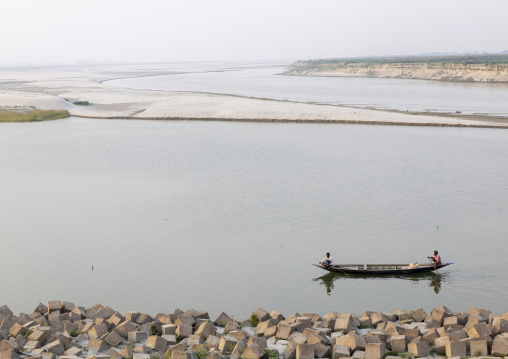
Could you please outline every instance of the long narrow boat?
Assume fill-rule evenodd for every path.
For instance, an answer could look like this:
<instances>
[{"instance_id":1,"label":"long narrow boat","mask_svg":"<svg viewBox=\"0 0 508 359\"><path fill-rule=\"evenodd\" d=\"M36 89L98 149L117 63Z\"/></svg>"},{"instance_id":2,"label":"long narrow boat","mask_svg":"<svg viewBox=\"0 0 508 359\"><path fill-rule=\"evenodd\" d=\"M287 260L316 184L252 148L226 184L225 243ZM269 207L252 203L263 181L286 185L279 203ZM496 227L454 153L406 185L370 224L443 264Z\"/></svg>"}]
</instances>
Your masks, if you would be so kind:
<instances>
[{"instance_id":1,"label":"long narrow boat","mask_svg":"<svg viewBox=\"0 0 508 359\"><path fill-rule=\"evenodd\" d=\"M367 275L371 274L380 275L408 274L429 272L437 270L454 263L443 263L436 265L430 263L413 265L414 264L347 264L325 265L320 263L313 265L328 271L339 273L358 274Z\"/></svg>"}]
</instances>

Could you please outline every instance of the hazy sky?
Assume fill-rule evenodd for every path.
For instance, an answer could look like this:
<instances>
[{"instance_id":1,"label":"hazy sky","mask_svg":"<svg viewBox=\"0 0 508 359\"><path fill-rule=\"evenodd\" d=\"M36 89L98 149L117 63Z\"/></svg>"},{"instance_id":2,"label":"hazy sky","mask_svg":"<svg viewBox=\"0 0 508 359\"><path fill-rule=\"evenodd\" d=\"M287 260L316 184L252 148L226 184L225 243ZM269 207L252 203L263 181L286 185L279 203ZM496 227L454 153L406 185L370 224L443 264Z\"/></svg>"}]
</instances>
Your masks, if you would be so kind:
<instances>
[{"instance_id":1,"label":"hazy sky","mask_svg":"<svg viewBox=\"0 0 508 359\"><path fill-rule=\"evenodd\" d=\"M438 52L488 51L493 52L508 50L508 0L471 1L467 0L412 1L408 0L325 0L321 1L279 0L266 1L220 0L179 1L165 0L85 0L2 0L0 28L0 63L74 62L83 60L155 62L159 61L309 59L337 57Z\"/></svg>"}]
</instances>

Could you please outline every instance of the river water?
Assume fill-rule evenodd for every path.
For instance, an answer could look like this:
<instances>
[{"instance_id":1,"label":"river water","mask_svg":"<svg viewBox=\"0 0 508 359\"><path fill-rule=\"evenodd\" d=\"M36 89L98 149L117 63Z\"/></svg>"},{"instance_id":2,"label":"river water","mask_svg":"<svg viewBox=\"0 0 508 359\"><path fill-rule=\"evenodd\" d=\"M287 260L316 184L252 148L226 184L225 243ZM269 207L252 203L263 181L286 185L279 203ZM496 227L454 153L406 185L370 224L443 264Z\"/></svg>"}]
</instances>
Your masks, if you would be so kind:
<instances>
[{"instance_id":1,"label":"river water","mask_svg":"<svg viewBox=\"0 0 508 359\"><path fill-rule=\"evenodd\" d=\"M68 119L40 123L0 124L0 221L2 287L0 300L16 312L31 312L40 301L59 299L90 307L100 301L121 311L172 312L175 308L207 310L214 316L223 311L242 319L259 306L288 314L311 311L324 314L331 310L360 313L369 310L432 308L444 304L454 310L465 310L472 305L506 313L508 232L508 131L495 129L399 127L389 126L118 120ZM423 262L437 248L445 262L455 262L436 274L413 277L363 278L331 275L313 266L329 250L337 262L360 263Z\"/></svg>"},{"instance_id":2,"label":"river water","mask_svg":"<svg viewBox=\"0 0 508 359\"><path fill-rule=\"evenodd\" d=\"M201 64L195 68L190 67L176 67L173 69L184 73L169 75L118 79L105 82L109 85L141 89L204 92L302 102L312 102L354 107L406 111L449 113L475 114L508 117L508 83L465 83L385 78L321 77L288 76L276 75L283 72L283 67L257 64L251 65L210 64L206 66Z\"/></svg>"}]
</instances>

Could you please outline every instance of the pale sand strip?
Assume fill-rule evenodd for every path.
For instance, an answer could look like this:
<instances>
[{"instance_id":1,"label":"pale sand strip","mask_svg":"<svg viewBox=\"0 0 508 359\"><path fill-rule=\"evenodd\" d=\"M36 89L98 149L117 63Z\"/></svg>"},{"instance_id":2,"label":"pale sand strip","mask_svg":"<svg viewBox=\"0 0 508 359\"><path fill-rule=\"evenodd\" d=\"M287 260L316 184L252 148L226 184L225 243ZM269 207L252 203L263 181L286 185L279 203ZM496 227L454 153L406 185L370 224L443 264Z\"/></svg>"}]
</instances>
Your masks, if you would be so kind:
<instances>
[{"instance_id":1,"label":"pale sand strip","mask_svg":"<svg viewBox=\"0 0 508 359\"><path fill-rule=\"evenodd\" d=\"M199 120L305 122L355 123L430 126L463 126L508 128L508 120L504 119L430 115L426 114L411 114L334 106L248 98L234 96L197 93L123 89L109 86L93 80L115 77L115 69L109 69L107 74L96 69L80 70L67 70L0 71L0 107L11 106L32 106L42 109L66 109L74 116L96 118L178 119ZM77 106L71 103L76 100L86 100L94 104L91 106ZM121 68L122 75L126 75L126 68Z\"/></svg>"}]
</instances>

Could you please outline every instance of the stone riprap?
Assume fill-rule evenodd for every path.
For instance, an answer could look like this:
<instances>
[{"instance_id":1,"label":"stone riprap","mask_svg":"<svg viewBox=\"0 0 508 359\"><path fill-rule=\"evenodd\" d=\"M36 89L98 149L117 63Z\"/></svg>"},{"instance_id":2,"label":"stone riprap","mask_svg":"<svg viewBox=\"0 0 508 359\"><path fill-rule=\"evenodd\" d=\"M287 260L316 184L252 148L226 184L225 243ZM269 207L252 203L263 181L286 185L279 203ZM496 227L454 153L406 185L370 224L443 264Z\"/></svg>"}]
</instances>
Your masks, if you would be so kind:
<instances>
[{"instance_id":1,"label":"stone riprap","mask_svg":"<svg viewBox=\"0 0 508 359\"><path fill-rule=\"evenodd\" d=\"M108 306L98 304L89 308L77 307L71 302L51 301L47 305L39 304L32 314L21 313L17 316L5 305L0 307L0 359L34 358L39 359L73 359L77 358L108 359L241 359L286 359L343 358L368 359L426 357L508 357L508 314L496 315L487 310L472 307L465 312L454 312L443 306L426 313L422 308L413 311L396 310L386 313L367 311L361 314L331 312L323 316L316 313L293 314L286 317L277 311L268 312L262 308L256 309L248 320L238 321L223 312L213 322L207 312L190 309L184 311L177 309L172 314L162 313L154 315L132 311L122 314Z\"/></svg>"}]
</instances>

